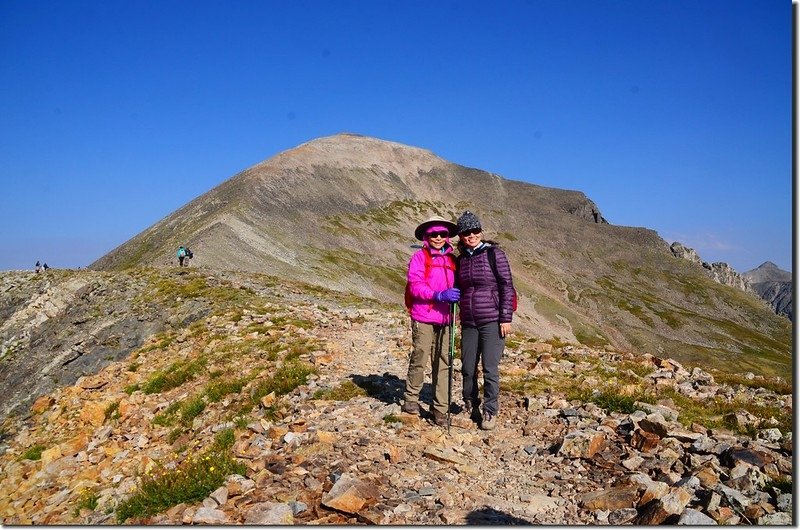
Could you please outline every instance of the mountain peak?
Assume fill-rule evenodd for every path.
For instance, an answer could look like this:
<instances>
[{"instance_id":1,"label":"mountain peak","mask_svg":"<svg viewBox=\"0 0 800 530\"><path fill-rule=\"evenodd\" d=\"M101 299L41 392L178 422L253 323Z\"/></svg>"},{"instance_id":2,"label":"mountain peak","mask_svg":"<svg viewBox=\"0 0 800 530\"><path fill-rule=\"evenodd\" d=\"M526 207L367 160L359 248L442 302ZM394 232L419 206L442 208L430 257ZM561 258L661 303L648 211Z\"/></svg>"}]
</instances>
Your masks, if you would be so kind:
<instances>
[{"instance_id":1,"label":"mountain peak","mask_svg":"<svg viewBox=\"0 0 800 530\"><path fill-rule=\"evenodd\" d=\"M792 282L792 276L791 272L785 271L779 268L777 265L770 261L766 261L756 268L746 272L743 274L751 283L772 282Z\"/></svg>"},{"instance_id":2,"label":"mountain peak","mask_svg":"<svg viewBox=\"0 0 800 530\"><path fill-rule=\"evenodd\" d=\"M282 165L295 163L304 166L336 163L344 167L357 166L391 170L398 174L404 172L402 166L419 166L428 170L447 162L428 150L400 143L353 133L345 132L314 139L280 153L262 164L275 164Z\"/></svg>"}]
</instances>

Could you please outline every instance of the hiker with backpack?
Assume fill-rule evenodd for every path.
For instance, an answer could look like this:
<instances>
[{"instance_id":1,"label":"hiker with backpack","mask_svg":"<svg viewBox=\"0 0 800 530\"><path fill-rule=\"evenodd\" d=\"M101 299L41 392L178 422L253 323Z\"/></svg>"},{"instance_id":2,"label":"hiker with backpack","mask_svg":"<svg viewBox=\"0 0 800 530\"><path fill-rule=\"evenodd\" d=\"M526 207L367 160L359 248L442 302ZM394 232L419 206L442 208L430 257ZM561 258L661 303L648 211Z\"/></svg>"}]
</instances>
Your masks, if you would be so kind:
<instances>
[{"instance_id":1,"label":"hiker with backpack","mask_svg":"<svg viewBox=\"0 0 800 530\"><path fill-rule=\"evenodd\" d=\"M448 424L447 415L449 408L448 392L449 358L447 349L450 339L450 305L459 301L460 291L454 287L455 275L455 260L449 238L456 236L456 225L438 216L434 216L420 224L415 230L415 238L424 242L421 248L411 257L408 268L406 292L406 302L412 321L412 351L410 355L403 402L401 409L405 413L420 414L419 398L428 365L432 368L433 401L431 408L434 423L445 428Z\"/></svg>"},{"instance_id":2,"label":"hiker with backpack","mask_svg":"<svg viewBox=\"0 0 800 530\"><path fill-rule=\"evenodd\" d=\"M485 430L494 429L499 408L499 364L505 345L505 339L511 332L512 315L515 308L516 293L513 286L511 270L506 254L493 241L482 241L482 228L479 218L472 212L466 211L457 219L457 230L459 235L456 286L460 289L461 351L464 408L471 418L477 419L480 413L480 427ZM478 381L477 370L479 361L482 367L484 388L483 411L479 413Z\"/></svg>"},{"instance_id":3,"label":"hiker with backpack","mask_svg":"<svg viewBox=\"0 0 800 530\"><path fill-rule=\"evenodd\" d=\"M187 256L187 251L185 247L180 245L177 251L177 255L179 263L179 267L183 267L184 265L184 261Z\"/></svg>"}]
</instances>

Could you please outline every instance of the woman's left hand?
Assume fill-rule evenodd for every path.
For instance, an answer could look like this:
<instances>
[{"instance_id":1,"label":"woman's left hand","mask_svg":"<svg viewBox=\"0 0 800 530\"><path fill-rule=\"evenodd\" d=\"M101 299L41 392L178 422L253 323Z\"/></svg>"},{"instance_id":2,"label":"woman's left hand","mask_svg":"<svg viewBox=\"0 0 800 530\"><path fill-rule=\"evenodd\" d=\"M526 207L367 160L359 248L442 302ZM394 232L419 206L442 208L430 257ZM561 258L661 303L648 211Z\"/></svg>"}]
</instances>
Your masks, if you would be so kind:
<instances>
[{"instance_id":1,"label":"woman's left hand","mask_svg":"<svg viewBox=\"0 0 800 530\"><path fill-rule=\"evenodd\" d=\"M500 326L500 333L501 337L505 337L510 334L511 330L511 323L501 323Z\"/></svg>"}]
</instances>

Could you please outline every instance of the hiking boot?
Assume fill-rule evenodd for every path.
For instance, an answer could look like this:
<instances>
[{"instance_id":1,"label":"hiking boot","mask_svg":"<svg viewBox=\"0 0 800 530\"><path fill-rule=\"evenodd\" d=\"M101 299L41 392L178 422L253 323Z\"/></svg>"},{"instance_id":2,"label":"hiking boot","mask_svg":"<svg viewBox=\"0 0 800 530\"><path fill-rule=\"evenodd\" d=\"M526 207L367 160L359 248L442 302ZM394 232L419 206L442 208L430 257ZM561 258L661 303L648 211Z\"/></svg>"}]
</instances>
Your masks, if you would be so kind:
<instances>
[{"instance_id":1,"label":"hiking boot","mask_svg":"<svg viewBox=\"0 0 800 530\"><path fill-rule=\"evenodd\" d=\"M496 415L486 412L485 412L482 419L481 424L481 429L486 430L493 430L496 425Z\"/></svg>"},{"instance_id":2,"label":"hiking boot","mask_svg":"<svg viewBox=\"0 0 800 530\"><path fill-rule=\"evenodd\" d=\"M419 415L420 411L419 403L415 402L404 402L401 407L401 411L408 414Z\"/></svg>"},{"instance_id":3,"label":"hiking boot","mask_svg":"<svg viewBox=\"0 0 800 530\"><path fill-rule=\"evenodd\" d=\"M463 411L467 414L469 418L473 420L478 421L480 418L478 407L474 406L471 401L466 401L463 406Z\"/></svg>"},{"instance_id":4,"label":"hiking boot","mask_svg":"<svg viewBox=\"0 0 800 530\"><path fill-rule=\"evenodd\" d=\"M447 415L436 410L433 410L433 422L437 425L445 428L448 426Z\"/></svg>"}]
</instances>

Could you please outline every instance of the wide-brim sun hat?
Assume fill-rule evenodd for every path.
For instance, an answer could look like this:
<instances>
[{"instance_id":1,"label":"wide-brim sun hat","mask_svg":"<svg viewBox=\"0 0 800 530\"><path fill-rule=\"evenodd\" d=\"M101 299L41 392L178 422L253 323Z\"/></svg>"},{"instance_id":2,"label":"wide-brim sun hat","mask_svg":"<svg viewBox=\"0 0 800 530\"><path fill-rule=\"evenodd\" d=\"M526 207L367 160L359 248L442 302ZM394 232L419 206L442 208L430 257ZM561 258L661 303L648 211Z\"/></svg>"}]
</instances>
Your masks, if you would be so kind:
<instances>
[{"instance_id":1,"label":"wide-brim sun hat","mask_svg":"<svg viewBox=\"0 0 800 530\"><path fill-rule=\"evenodd\" d=\"M443 226L447 228L449 237L454 237L457 233L457 227L455 223L448 221L440 216L433 216L418 225L414 232L416 239L422 241L427 230L431 227L437 225Z\"/></svg>"}]
</instances>

